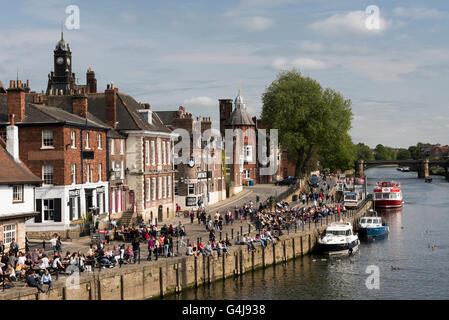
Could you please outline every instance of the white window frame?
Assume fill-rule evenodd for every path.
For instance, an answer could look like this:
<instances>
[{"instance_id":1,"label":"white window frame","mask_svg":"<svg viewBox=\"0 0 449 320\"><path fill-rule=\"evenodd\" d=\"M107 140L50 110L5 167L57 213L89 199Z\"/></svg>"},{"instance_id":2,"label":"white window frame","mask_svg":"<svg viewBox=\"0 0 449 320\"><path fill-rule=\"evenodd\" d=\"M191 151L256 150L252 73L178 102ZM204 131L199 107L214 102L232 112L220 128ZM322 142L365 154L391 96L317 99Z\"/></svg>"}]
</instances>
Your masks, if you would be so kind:
<instances>
[{"instance_id":1,"label":"white window frame","mask_svg":"<svg viewBox=\"0 0 449 320\"><path fill-rule=\"evenodd\" d=\"M120 179L124 179L125 178L124 167L124 160L121 160L121 166Z\"/></svg>"},{"instance_id":2,"label":"white window frame","mask_svg":"<svg viewBox=\"0 0 449 320\"><path fill-rule=\"evenodd\" d=\"M156 199L156 179L154 176L152 179L152 189L151 187L152 191L151 189L152 193L152 200L155 201Z\"/></svg>"},{"instance_id":3,"label":"white window frame","mask_svg":"<svg viewBox=\"0 0 449 320\"><path fill-rule=\"evenodd\" d=\"M53 185L54 183L54 169L53 165L43 165L42 168L42 175L43 185ZM46 183L45 175L50 175L51 173L51 183Z\"/></svg>"},{"instance_id":4,"label":"white window frame","mask_svg":"<svg viewBox=\"0 0 449 320\"><path fill-rule=\"evenodd\" d=\"M20 203L24 202L24 185L13 185L13 203Z\"/></svg>"},{"instance_id":5,"label":"white window frame","mask_svg":"<svg viewBox=\"0 0 449 320\"><path fill-rule=\"evenodd\" d=\"M86 183L89 183L90 181L90 164L87 164L86 167Z\"/></svg>"},{"instance_id":6,"label":"white window frame","mask_svg":"<svg viewBox=\"0 0 449 320\"><path fill-rule=\"evenodd\" d=\"M89 142L89 132L85 132L84 139L85 137L85 149L90 149Z\"/></svg>"},{"instance_id":7,"label":"white window frame","mask_svg":"<svg viewBox=\"0 0 449 320\"><path fill-rule=\"evenodd\" d=\"M196 194L195 193L195 184L188 184L188 195ZM193 191L191 191L191 188L193 188Z\"/></svg>"},{"instance_id":8,"label":"white window frame","mask_svg":"<svg viewBox=\"0 0 449 320\"><path fill-rule=\"evenodd\" d=\"M76 149L76 131L73 131L72 129L71 134L71 147L72 149Z\"/></svg>"},{"instance_id":9,"label":"white window frame","mask_svg":"<svg viewBox=\"0 0 449 320\"><path fill-rule=\"evenodd\" d=\"M162 155L161 146L161 142L159 139L157 142L157 164L160 165L162 164Z\"/></svg>"},{"instance_id":10,"label":"white window frame","mask_svg":"<svg viewBox=\"0 0 449 320\"><path fill-rule=\"evenodd\" d=\"M163 161L163 165L166 165L166 146L165 142L162 141L162 147Z\"/></svg>"},{"instance_id":11,"label":"white window frame","mask_svg":"<svg viewBox=\"0 0 449 320\"><path fill-rule=\"evenodd\" d=\"M98 150L102 150L102 139L101 134L98 133L97 136L97 148Z\"/></svg>"},{"instance_id":12,"label":"white window frame","mask_svg":"<svg viewBox=\"0 0 449 320\"><path fill-rule=\"evenodd\" d=\"M102 180L102 163L99 163L98 166L98 181L101 182Z\"/></svg>"},{"instance_id":13,"label":"white window frame","mask_svg":"<svg viewBox=\"0 0 449 320\"><path fill-rule=\"evenodd\" d=\"M156 164L155 159L155 142L153 139L151 142L151 165L155 166L154 165Z\"/></svg>"},{"instance_id":14,"label":"white window frame","mask_svg":"<svg viewBox=\"0 0 449 320\"><path fill-rule=\"evenodd\" d=\"M171 144L169 140L167 143L166 141L167 147L167 164L170 165L171 161Z\"/></svg>"},{"instance_id":15,"label":"white window frame","mask_svg":"<svg viewBox=\"0 0 449 320\"><path fill-rule=\"evenodd\" d=\"M5 245L10 243L14 237L15 240L16 238L17 240L16 233L16 225L14 224L10 224L12 225L4 225L3 228L3 242Z\"/></svg>"},{"instance_id":16,"label":"white window frame","mask_svg":"<svg viewBox=\"0 0 449 320\"><path fill-rule=\"evenodd\" d=\"M145 198L147 202L150 201L151 195L151 188L150 183L151 185L151 180L150 178L146 178L146 193Z\"/></svg>"},{"instance_id":17,"label":"white window frame","mask_svg":"<svg viewBox=\"0 0 449 320\"><path fill-rule=\"evenodd\" d=\"M53 130L42 130L42 149L54 149L54 139ZM51 145L50 143L51 140Z\"/></svg>"},{"instance_id":18,"label":"white window frame","mask_svg":"<svg viewBox=\"0 0 449 320\"><path fill-rule=\"evenodd\" d=\"M124 155L124 141L122 138L120 141L120 155Z\"/></svg>"},{"instance_id":19,"label":"white window frame","mask_svg":"<svg viewBox=\"0 0 449 320\"><path fill-rule=\"evenodd\" d=\"M115 143L115 139L111 139L111 145L110 150L111 148L110 153L112 155L114 155L115 151L115 145L114 147Z\"/></svg>"},{"instance_id":20,"label":"white window frame","mask_svg":"<svg viewBox=\"0 0 449 320\"><path fill-rule=\"evenodd\" d=\"M167 178L167 198L170 199L171 199L171 182L172 178L173 177L169 176Z\"/></svg>"},{"instance_id":21,"label":"white window frame","mask_svg":"<svg viewBox=\"0 0 449 320\"><path fill-rule=\"evenodd\" d=\"M166 199L167 197L167 176L163 176L163 198Z\"/></svg>"},{"instance_id":22,"label":"white window frame","mask_svg":"<svg viewBox=\"0 0 449 320\"><path fill-rule=\"evenodd\" d=\"M162 199L162 177L159 176L158 179L158 200Z\"/></svg>"},{"instance_id":23,"label":"white window frame","mask_svg":"<svg viewBox=\"0 0 449 320\"><path fill-rule=\"evenodd\" d=\"M76 164L71 164L71 183L72 185L76 184Z\"/></svg>"},{"instance_id":24,"label":"white window frame","mask_svg":"<svg viewBox=\"0 0 449 320\"><path fill-rule=\"evenodd\" d=\"M145 140L145 159L146 157L145 161L146 165L150 165L150 152L149 148L150 144L149 140Z\"/></svg>"}]
</instances>

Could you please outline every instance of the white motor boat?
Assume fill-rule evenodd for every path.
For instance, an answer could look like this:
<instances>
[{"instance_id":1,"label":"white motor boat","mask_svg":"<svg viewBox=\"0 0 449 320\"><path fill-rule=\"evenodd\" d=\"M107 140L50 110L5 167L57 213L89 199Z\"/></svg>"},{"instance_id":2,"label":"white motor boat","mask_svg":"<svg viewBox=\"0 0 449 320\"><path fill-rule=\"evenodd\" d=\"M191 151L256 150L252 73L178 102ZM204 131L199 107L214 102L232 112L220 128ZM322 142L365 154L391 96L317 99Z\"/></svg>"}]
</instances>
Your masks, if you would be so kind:
<instances>
[{"instance_id":1,"label":"white motor boat","mask_svg":"<svg viewBox=\"0 0 449 320\"><path fill-rule=\"evenodd\" d=\"M360 243L358 236L353 232L353 228L351 223L347 222L335 222L327 227L325 235L318 240L319 248L322 253L329 256L338 255L346 255L351 254L357 251Z\"/></svg>"}]
</instances>

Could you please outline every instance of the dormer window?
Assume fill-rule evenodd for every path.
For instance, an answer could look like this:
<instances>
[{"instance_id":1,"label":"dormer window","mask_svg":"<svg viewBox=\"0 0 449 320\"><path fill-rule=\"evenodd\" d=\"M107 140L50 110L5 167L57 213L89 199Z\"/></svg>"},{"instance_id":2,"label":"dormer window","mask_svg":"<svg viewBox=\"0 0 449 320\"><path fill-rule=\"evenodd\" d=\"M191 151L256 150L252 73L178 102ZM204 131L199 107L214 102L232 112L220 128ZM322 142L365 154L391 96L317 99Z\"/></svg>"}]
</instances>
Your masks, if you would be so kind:
<instances>
[{"instance_id":1,"label":"dormer window","mask_svg":"<svg viewBox=\"0 0 449 320\"><path fill-rule=\"evenodd\" d=\"M150 124L152 124L152 111L147 109L141 109L139 110L138 110L140 114L145 120L146 121Z\"/></svg>"}]
</instances>

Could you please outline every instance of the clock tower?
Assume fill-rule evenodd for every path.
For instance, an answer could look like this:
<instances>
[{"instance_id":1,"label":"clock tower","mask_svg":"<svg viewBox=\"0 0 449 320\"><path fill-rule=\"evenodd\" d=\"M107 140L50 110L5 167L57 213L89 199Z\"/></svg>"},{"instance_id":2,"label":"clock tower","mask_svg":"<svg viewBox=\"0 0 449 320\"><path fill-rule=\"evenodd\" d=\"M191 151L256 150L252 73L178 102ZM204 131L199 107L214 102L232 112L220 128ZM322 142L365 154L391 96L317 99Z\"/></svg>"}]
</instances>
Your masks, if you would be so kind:
<instances>
[{"instance_id":1,"label":"clock tower","mask_svg":"<svg viewBox=\"0 0 449 320\"><path fill-rule=\"evenodd\" d=\"M61 38L56 45L54 52L54 68L48 76L47 94L60 94L61 90L63 90L63 94L69 94L71 89L75 89L75 75L72 71L72 56L69 45L63 38L63 32L61 32Z\"/></svg>"}]
</instances>

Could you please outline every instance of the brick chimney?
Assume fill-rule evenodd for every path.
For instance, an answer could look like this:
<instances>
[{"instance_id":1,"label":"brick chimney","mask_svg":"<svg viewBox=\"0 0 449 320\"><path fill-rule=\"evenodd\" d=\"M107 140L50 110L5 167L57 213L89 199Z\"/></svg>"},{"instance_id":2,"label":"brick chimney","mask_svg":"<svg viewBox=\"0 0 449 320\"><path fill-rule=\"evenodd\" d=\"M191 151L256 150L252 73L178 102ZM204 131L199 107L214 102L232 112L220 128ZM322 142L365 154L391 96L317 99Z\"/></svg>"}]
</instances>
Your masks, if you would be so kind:
<instances>
[{"instance_id":1,"label":"brick chimney","mask_svg":"<svg viewBox=\"0 0 449 320\"><path fill-rule=\"evenodd\" d=\"M192 116L192 114L188 113L184 113L186 114L182 114L181 117L173 119L173 127L176 128L181 128L186 130L190 133L192 134L193 132L193 128L194 120Z\"/></svg>"},{"instance_id":2,"label":"brick chimney","mask_svg":"<svg viewBox=\"0 0 449 320\"><path fill-rule=\"evenodd\" d=\"M19 155L19 145L18 132L18 128L15 124L15 115L11 113L10 120L10 124L6 129L7 137L6 146L6 150L9 152L16 162L20 162Z\"/></svg>"},{"instance_id":3,"label":"brick chimney","mask_svg":"<svg viewBox=\"0 0 449 320\"><path fill-rule=\"evenodd\" d=\"M201 132L203 133L207 130L211 130L212 126L212 123L210 117L203 117L201 121Z\"/></svg>"},{"instance_id":4,"label":"brick chimney","mask_svg":"<svg viewBox=\"0 0 449 320\"><path fill-rule=\"evenodd\" d=\"M97 81L95 77L95 73L89 66L89 68L86 74L86 81L87 89L87 93L97 93Z\"/></svg>"},{"instance_id":5,"label":"brick chimney","mask_svg":"<svg viewBox=\"0 0 449 320\"><path fill-rule=\"evenodd\" d=\"M117 127L116 126L117 118L117 98L118 88L114 87L113 83L107 85L107 89L105 91L105 123L109 126L113 128Z\"/></svg>"},{"instance_id":6,"label":"brick chimney","mask_svg":"<svg viewBox=\"0 0 449 320\"><path fill-rule=\"evenodd\" d=\"M72 99L72 107L73 113L80 116L84 118L87 118L88 114L88 100L84 90L80 89L77 94L74 95Z\"/></svg>"},{"instance_id":7,"label":"brick chimney","mask_svg":"<svg viewBox=\"0 0 449 320\"><path fill-rule=\"evenodd\" d=\"M233 100L231 99L219 99L219 104L220 124L220 131L222 136L224 137L225 135L225 123L228 121L232 114L232 108Z\"/></svg>"},{"instance_id":8,"label":"brick chimney","mask_svg":"<svg viewBox=\"0 0 449 320\"><path fill-rule=\"evenodd\" d=\"M12 80L10 82L10 86L7 90L8 118L10 118L14 113L16 122L21 122L25 116L25 91L20 80L19 79L18 83L16 87L16 81Z\"/></svg>"}]
</instances>

